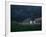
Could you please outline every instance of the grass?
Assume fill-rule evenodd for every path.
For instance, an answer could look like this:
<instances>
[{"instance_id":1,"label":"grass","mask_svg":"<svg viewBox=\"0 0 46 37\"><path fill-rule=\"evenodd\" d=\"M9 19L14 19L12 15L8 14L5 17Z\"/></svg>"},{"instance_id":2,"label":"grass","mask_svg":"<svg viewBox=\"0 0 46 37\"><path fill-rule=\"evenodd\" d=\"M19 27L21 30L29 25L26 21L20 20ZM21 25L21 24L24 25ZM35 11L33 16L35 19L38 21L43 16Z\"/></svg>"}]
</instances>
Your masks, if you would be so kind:
<instances>
[{"instance_id":1,"label":"grass","mask_svg":"<svg viewBox=\"0 0 46 37\"><path fill-rule=\"evenodd\" d=\"M36 31L41 30L41 25L35 25L37 24L33 25L29 24L31 25L27 24L29 25L24 25L16 23L11 23L11 32L15 32L22 31Z\"/></svg>"}]
</instances>

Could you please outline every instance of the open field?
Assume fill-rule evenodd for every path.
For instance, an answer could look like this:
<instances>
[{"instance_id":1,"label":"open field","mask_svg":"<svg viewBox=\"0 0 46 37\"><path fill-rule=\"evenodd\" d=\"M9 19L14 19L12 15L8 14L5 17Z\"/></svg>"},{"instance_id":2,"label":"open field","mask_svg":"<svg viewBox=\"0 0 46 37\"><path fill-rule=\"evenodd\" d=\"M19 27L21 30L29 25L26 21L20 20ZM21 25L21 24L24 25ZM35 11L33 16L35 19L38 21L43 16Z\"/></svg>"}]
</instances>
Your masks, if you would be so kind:
<instances>
[{"instance_id":1,"label":"open field","mask_svg":"<svg viewBox=\"0 0 46 37\"><path fill-rule=\"evenodd\" d=\"M16 23L11 23L11 32L15 32L22 31L37 31L41 30L41 25L35 25L37 24L33 25L29 24L31 25L27 24L29 25L24 25Z\"/></svg>"}]
</instances>

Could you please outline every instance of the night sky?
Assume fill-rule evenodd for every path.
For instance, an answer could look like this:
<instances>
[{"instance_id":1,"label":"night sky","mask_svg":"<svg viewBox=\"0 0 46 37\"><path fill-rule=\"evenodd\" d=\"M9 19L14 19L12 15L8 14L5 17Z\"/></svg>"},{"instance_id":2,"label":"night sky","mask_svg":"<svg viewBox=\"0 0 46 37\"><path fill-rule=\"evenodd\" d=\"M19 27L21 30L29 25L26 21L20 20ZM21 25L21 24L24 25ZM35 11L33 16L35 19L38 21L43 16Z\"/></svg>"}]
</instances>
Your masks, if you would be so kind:
<instances>
[{"instance_id":1,"label":"night sky","mask_svg":"<svg viewBox=\"0 0 46 37\"><path fill-rule=\"evenodd\" d=\"M33 6L21 5L11 5L11 16L12 20L14 20L18 22L20 22L24 20L24 19L31 18L32 20L36 18L41 17L41 8L43 7L39 6Z\"/></svg>"}]
</instances>

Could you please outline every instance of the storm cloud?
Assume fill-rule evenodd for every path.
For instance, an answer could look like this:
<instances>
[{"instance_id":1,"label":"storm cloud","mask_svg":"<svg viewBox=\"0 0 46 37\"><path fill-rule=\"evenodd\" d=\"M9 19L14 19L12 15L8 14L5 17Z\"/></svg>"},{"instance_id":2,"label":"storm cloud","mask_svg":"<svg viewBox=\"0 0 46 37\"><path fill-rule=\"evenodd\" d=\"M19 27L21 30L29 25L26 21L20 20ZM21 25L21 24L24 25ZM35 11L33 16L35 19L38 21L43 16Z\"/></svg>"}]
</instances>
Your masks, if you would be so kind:
<instances>
[{"instance_id":1,"label":"storm cloud","mask_svg":"<svg viewBox=\"0 0 46 37\"><path fill-rule=\"evenodd\" d=\"M12 18L13 16L12 21L14 17L16 21L22 21L27 18L31 18L31 19L39 17L41 17L41 6L33 6L21 5L11 5L11 16Z\"/></svg>"}]
</instances>

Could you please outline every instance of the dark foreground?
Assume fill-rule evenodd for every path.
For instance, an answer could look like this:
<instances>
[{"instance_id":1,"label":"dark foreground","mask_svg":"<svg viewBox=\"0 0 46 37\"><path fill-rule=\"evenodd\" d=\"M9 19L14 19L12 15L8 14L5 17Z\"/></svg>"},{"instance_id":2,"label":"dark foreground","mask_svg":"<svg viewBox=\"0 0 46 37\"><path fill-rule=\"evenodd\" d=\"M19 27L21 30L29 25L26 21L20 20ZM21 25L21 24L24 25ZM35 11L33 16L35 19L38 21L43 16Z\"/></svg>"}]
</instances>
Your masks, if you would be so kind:
<instances>
[{"instance_id":1,"label":"dark foreground","mask_svg":"<svg viewBox=\"0 0 46 37\"><path fill-rule=\"evenodd\" d=\"M28 24L28 25L16 24L14 23L13 25L11 22L11 32L15 32L24 31L37 31L42 30L41 27L41 25L39 25L33 24L35 25L31 24L33 25L29 24L31 25Z\"/></svg>"}]
</instances>

